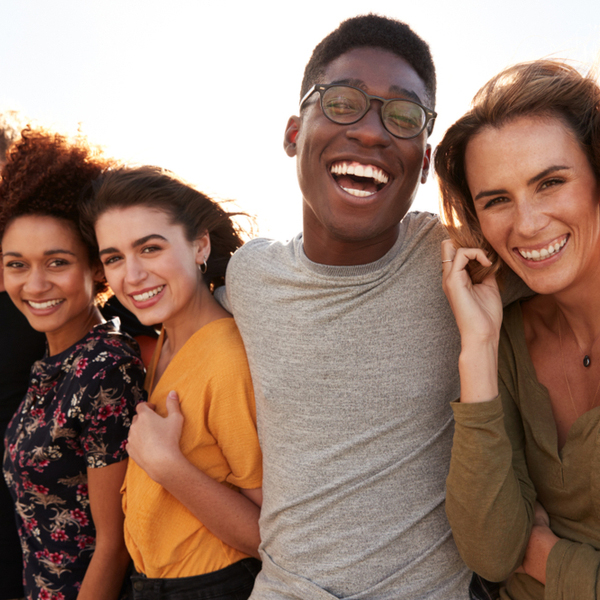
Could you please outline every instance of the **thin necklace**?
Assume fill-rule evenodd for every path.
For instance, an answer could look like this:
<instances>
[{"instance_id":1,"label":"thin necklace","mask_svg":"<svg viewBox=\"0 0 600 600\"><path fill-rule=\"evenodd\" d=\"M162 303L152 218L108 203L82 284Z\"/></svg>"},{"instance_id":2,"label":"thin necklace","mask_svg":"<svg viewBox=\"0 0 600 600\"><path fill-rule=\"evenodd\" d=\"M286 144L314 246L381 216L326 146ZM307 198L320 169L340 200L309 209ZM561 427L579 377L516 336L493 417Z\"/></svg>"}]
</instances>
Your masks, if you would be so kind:
<instances>
[{"instance_id":1,"label":"thin necklace","mask_svg":"<svg viewBox=\"0 0 600 600\"><path fill-rule=\"evenodd\" d=\"M591 357L590 355L596 343L600 338L600 334L595 338L590 348L589 353L585 353L582 349L574 332L567 319L565 317L565 320L570 330L581 353L584 355L583 360L583 366L587 368L591 366ZM561 311L556 303L557 313L557 317L559 333L560 338L560 315Z\"/></svg>"},{"instance_id":2,"label":"thin necklace","mask_svg":"<svg viewBox=\"0 0 600 600\"><path fill-rule=\"evenodd\" d=\"M577 418L579 418L583 413L580 414L575 405L570 386L566 370L563 350L562 343L562 339L560 322L558 304L557 306L557 316L559 339L559 343L562 367L572 407ZM586 412L596 406L596 401L600 387L600 379L591 404L587 408L584 412ZM584 360L584 366L590 366L585 364Z\"/></svg>"}]
</instances>

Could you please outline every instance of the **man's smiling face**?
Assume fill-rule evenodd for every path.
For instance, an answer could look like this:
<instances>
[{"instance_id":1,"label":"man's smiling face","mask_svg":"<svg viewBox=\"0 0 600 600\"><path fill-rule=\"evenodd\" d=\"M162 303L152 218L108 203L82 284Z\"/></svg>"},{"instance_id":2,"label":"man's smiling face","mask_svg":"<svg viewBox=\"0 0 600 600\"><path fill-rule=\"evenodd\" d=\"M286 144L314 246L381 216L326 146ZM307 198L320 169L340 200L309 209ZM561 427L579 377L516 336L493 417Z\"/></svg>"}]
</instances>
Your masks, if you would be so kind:
<instances>
[{"instance_id":1,"label":"man's smiling face","mask_svg":"<svg viewBox=\"0 0 600 600\"><path fill-rule=\"evenodd\" d=\"M381 102L373 101L367 114L355 124L342 125L331 122L322 112L317 93L306 104L300 117L291 117L287 126L284 145L288 155L297 157L297 173L303 197L304 243L305 252L311 260L326 264L363 264L377 260L391 248L397 239L399 223L410 208L420 182L425 182L429 168L430 150L426 141L426 130L414 139L402 139L392 136L385 128L380 118ZM424 82L404 59L388 51L376 48L358 48L343 54L328 65L322 79L323 83L343 83L359 87L369 94L387 98L405 98L429 105Z\"/></svg>"}]
</instances>

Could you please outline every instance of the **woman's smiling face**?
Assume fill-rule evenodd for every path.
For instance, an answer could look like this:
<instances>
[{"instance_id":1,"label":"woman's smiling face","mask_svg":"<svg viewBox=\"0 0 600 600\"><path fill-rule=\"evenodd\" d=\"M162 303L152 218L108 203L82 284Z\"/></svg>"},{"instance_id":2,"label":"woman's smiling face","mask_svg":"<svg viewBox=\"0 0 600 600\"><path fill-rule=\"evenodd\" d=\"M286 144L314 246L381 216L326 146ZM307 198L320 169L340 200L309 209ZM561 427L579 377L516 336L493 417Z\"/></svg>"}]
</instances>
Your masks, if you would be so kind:
<instances>
[{"instance_id":1,"label":"woman's smiling face","mask_svg":"<svg viewBox=\"0 0 600 600\"><path fill-rule=\"evenodd\" d=\"M18 217L8 225L3 235L2 242L5 287L15 305L27 318L33 328L47 334L52 354L65 349L83 337L89 328L91 315L94 311L95 281L102 279L100 266L93 267L90 263L87 249L73 225L63 219L42 215L28 215Z\"/></svg>"},{"instance_id":2,"label":"woman's smiling face","mask_svg":"<svg viewBox=\"0 0 600 600\"><path fill-rule=\"evenodd\" d=\"M505 263L522 278L533 291L544 294L556 293L583 282L600 268L600 187L587 157L572 131L557 117L528 116L516 118L499 127L486 126L468 143L465 154L466 176L483 234Z\"/></svg>"},{"instance_id":3,"label":"woman's smiling face","mask_svg":"<svg viewBox=\"0 0 600 600\"><path fill-rule=\"evenodd\" d=\"M103 213L96 222L95 230L106 277L110 286L122 304L134 313L143 324L150 325L162 323L167 326L184 320L199 299L199 286L203 284L198 267L210 253L210 242L207 234L191 243L186 237L183 226L172 222L170 215L163 211L141 205L124 208L116 208Z\"/></svg>"}]
</instances>

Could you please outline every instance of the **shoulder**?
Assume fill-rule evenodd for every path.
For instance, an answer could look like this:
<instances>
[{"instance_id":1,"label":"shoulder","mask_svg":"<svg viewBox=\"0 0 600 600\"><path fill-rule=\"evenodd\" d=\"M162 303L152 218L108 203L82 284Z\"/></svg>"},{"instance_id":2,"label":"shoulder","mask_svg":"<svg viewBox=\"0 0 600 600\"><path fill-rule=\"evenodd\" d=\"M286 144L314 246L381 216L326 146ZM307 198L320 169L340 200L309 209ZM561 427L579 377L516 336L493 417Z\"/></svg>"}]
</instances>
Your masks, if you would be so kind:
<instances>
[{"instance_id":1,"label":"shoulder","mask_svg":"<svg viewBox=\"0 0 600 600\"><path fill-rule=\"evenodd\" d=\"M218 366L224 363L240 363L247 364L245 348L234 318L223 318L212 322L205 326L190 339L190 344L183 348L187 358L197 364L199 355L203 357L201 362L203 370L217 369Z\"/></svg>"},{"instance_id":2,"label":"shoulder","mask_svg":"<svg viewBox=\"0 0 600 600\"><path fill-rule=\"evenodd\" d=\"M109 321L96 327L77 343L73 351L63 364L63 370L72 377L88 384L105 380L109 373L118 373L116 377L131 382L132 380L143 383L144 369L135 340L126 334L121 333L118 328L118 324L113 321Z\"/></svg>"},{"instance_id":3,"label":"shoulder","mask_svg":"<svg viewBox=\"0 0 600 600\"><path fill-rule=\"evenodd\" d=\"M278 241L259 238L250 241L235 252L229 263L226 275L226 289L227 299L225 303L226 308L237 317L237 313L240 309L239 302L252 303L256 300L257 295L263 295L275 287L280 286L282 282L296 278L299 265L299 254L301 253L302 239L300 233L295 239L285 243Z\"/></svg>"},{"instance_id":4,"label":"shoulder","mask_svg":"<svg viewBox=\"0 0 600 600\"><path fill-rule=\"evenodd\" d=\"M402 221L401 225L404 229L404 239L412 244L433 245L439 246L443 240L448 238L447 232L438 215L426 212L409 212Z\"/></svg>"},{"instance_id":5,"label":"shoulder","mask_svg":"<svg viewBox=\"0 0 600 600\"><path fill-rule=\"evenodd\" d=\"M246 243L235 252L230 261L227 272L228 278L231 271L235 271L243 265L252 264L258 262L263 263L273 261L275 258L280 260L292 251L297 242L301 239L301 233L297 236L288 242L283 242L271 239L263 238L256 238Z\"/></svg>"}]
</instances>

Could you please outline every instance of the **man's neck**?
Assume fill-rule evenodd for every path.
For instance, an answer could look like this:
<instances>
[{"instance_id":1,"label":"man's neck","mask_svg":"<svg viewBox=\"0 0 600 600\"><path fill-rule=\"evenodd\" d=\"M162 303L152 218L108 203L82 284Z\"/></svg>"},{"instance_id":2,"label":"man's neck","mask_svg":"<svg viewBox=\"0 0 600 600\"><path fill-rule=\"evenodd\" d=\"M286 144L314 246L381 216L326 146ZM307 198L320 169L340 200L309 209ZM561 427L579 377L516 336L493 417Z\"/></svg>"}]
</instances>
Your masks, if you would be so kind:
<instances>
[{"instance_id":1,"label":"man's neck","mask_svg":"<svg viewBox=\"0 0 600 600\"><path fill-rule=\"evenodd\" d=\"M389 230L387 236L368 240L348 240L327 238L303 234L303 243L305 254L310 260L316 263L335 266L349 266L366 264L374 262L385 256L397 241L399 233L399 224Z\"/></svg>"}]
</instances>

